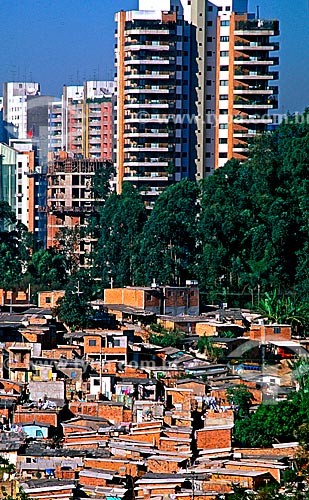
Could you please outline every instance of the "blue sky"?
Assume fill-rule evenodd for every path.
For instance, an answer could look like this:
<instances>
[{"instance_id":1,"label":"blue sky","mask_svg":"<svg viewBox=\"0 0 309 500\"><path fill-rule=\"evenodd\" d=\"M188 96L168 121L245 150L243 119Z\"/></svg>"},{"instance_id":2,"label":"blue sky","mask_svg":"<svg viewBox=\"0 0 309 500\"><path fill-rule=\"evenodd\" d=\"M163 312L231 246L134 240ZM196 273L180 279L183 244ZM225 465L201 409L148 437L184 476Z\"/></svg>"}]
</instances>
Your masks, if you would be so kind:
<instances>
[{"instance_id":1,"label":"blue sky","mask_svg":"<svg viewBox=\"0 0 309 500\"><path fill-rule=\"evenodd\" d=\"M102 78L112 78L114 70L113 66L114 34L114 12L122 9L126 11L136 7L139 0L0 0L1 37L0 81L8 81L14 79L33 79L41 82L42 94L60 95L63 84L77 84L85 79ZM279 18L281 24L280 111L302 111L309 103L309 66L308 62L309 32L309 0L249 0L250 11L255 11L259 4L261 17Z\"/></svg>"}]
</instances>

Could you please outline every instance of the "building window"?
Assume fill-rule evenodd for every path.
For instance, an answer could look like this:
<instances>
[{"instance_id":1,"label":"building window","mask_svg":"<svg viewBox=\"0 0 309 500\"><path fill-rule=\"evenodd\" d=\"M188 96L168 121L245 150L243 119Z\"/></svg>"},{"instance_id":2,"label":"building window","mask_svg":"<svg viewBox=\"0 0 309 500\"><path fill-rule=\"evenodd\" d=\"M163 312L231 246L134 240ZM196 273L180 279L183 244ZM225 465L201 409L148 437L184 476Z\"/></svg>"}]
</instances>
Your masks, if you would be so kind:
<instances>
[{"instance_id":1,"label":"building window","mask_svg":"<svg viewBox=\"0 0 309 500\"><path fill-rule=\"evenodd\" d=\"M229 51L220 51L220 56L223 57L228 57L229 55Z\"/></svg>"},{"instance_id":2,"label":"building window","mask_svg":"<svg viewBox=\"0 0 309 500\"><path fill-rule=\"evenodd\" d=\"M114 339L114 347L120 347L120 339Z\"/></svg>"},{"instance_id":3,"label":"building window","mask_svg":"<svg viewBox=\"0 0 309 500\"><path fill-rule=\"evenodd\" d=\"M94 378L93 381L93 385L95 386L99 386L100 384L100 380L98 378Z\"/></svg>"},{"instance_id":4,"label":"building window","mask_svg":"<svg viewBox=\"0 0 309 500\"><path fill-rule=\"evenodd\" d=\"M227 138L220 138L219 140L219 144L227 144L228 141Z\"/></svg>"},{"instance_id":5,"label":"building window","mask_svg":"<svg viewBox=\"0 0 309 500\"><path fill-rule=\"evenodd\" d=\"M228 129L228 124L219 124L219 129Z\"/></svg>"},{"instance_id":6,"label":"building window","mask_svg":"<svg viewBox=\"0 0 309 500\"><path fill-rule=\"evenodd\" d=\"M229 20L222 20L221 22L221 26L229 26L230 24Z\"/></svg>"},{"instance_id":7,"label":"building window","mask_svg":"<svg viewBox=\"0 0 309 500\"><path fill-rule=\"evenodd\" d=\"M50 304L51 302L51 297L46 297L46 301L45 299L46 304Z\"/></svg>"},{"instance_id":8,"label":"building window","mask_svg":"<svg viewBox=\"0 0 309 500\"><path fill-rule=\"evenodd\" d=\"M208 6L208 11L211 12L213 11L213 6Z\"/></svg>"},{"instance_id":9,"label":"building window","mask_svg":"<svg viewBox=\"0 0 309 500\"><path fill-rule=\"evenodd\" d=\"M219 114L223 115L227 115L228 114L228 110L226 109L220 109L219 112Z\"/></svg>"},{"instance_id":10,"label":"building window","mask_svg":"<svg viewBox=\"0 0 309 500\"><path fill-rule=\"evenodd\" d=\"M207 42L210 43L212 42L212 37L207 37Z\"/></svg>"},{"instance_id":11,"label":"building window","mask_svg":"<svg viewBox=\"0 0 309 500\"><path fill-rule=\"evenodd\" d=\"M229 36L220 36L220 42L229 42Z\"/></svg>"},{"instance_id":12,"label":"building window","mask_svg":"<svg viewBox=\"0 0 309 500\"><path fill-rule=\"evenodd\" d=\"M220 80L220 86L228 86L228 82L229 84L228 80Z\"/></svg>"},{"instance_id":13,"label":"building window","mask_svg":"<svg viewBox=\"0 0 309 500\"><path fill-rule=\"evenodd\" d=\"M207 26L211 27L212 25L213 27L213 22L211 21L207 21Z\"/></svg>"},{"instance_id":14,"label":"building window","mask_svg":"<svg viewBox=\"0 0 309 500\"><path fill-rule=\"evenodd\" d=\"M94 339L89 339L88 342L88 346L92 346L93 347L97 345L97 341Z\"/></svg>"},{"instance_id":15,"label":"building window","mask_svg":"<svg viewBox=\"0 0 309 500\"><path fill-rule=\"evenodd\" d=\"M227 94L223 94L219 96L219 99L222 100L228 100L228 95Z\"/></svg>"},{"instance_id":16,"label":"building window","mask_svg":"<svg viewBox=\"0 0 309 500\"><path fill-rule=\"evenodd\" d=\"M207 68L207 71L212 71L212 66L207 66L206 70Z\"/></svg>"},{"instance_id":17,"label":"building window","mask_svg":"<svg viewBox=\"0 0 309 500\"><path fill-rule=\"evenodd\" d=\"M280 334L281 332L281 327L274 327L274 334Z\"/></svg>"},{"instance_id":18,"label":"building window","mask_svg":"<svg viewBox=\"0 0 309 500\"><path fill-rule=\"evenodd\" d=\"M224 65L220 66L220 71L228 71L229 69L228 65Z\"/></svg>"},{"instance_id":19,"label":"building window","mask_svg":"<svg viewBox=\"0 0 309 500\"><path fill-rule=\"evenodd\" d=\"M149 301L153 300L152 299L152 298L151 294L147 294L146 300Z\"/></svg>"},{"instance_id":20,"label":"building window","mask_svg":"<svg viewBox=\"0 0 309 500\"><path fill-rule=\"evenodd\" d=\"M173 296L173 292L172 291L168 291L167 295L168 297L172 297Z\"/></svg>"},{"instance_id":21,"label":"building window","mask_svg":"<svg viewBox=\"0 0 309 500\"><path fill-rule=\"evenodd\" d=\"M219 153L219 158L227 158L227 153Z\"/></svg>"}]
</instances>

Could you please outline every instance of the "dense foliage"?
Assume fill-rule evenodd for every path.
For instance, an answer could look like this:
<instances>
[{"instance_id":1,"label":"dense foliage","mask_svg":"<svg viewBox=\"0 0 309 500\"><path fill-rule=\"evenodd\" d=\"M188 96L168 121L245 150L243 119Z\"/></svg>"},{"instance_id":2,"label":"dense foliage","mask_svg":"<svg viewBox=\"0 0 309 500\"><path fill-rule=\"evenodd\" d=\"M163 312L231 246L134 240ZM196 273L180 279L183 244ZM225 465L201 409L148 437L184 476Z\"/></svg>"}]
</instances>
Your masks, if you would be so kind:
<instances>
[{"instance_id":1,"label":"dense foliage","mask_svg":"<svg viewBox=\"0 0 309 500\"><path fill-rule=\"evenodd\" d=\"M251 414L249 418L240 418L235 421L234 436L236 440L243 445L251 447L266 447L278 442L290 442L295 441L298 432L302 424L309 424L309 416L308 412L309 398L308 388L298 392L291 398L285 401L274 402L274 404L261 404L255 413Z\"/></svg>"},{"instance_id":2,"label":"dense foliage","mask_svg":"<svg viewBox=\"0 0 309 500\"><path fill-rule=\"evenodd\" d=\"M308 175L309 155L309 109L302 118L292 116L274 132L258 136L250 148L249 159L243 165L234 159L200 183L184 180L169 187L159 197L152 211L147 213L139 192L130 185L124 183L122 194L110 193L109 177L113 171L98 172L93 183L94 197L106 200L97 204L97 213L89 227L90 237L98 240L92 259L95 264L89 281L93 286L93 294L98 287L136 285L148 286L154 278L157 283L183 285L187 279L198 279L203 300L207 303L227 301L230 306L258 304L260 311L273 320L285 318L295 326L308 324L309 276L309 179ZM0 287L7 288L30 284L34 290L58 287L65 288L77 271L74 243L85 235L63 231L57 250L35 248L24 227L14 226L15 218L3 203L0 207L0 267L3 271L0 277Z\"/></svg>"}]
</instances>

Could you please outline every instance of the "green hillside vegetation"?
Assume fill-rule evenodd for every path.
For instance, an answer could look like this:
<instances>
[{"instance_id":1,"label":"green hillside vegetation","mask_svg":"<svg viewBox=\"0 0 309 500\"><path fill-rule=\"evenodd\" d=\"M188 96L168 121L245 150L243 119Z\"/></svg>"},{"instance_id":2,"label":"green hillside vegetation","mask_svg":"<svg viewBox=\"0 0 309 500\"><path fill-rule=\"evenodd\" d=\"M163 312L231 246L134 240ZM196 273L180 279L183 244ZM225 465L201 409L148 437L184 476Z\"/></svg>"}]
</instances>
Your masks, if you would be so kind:
<instances>
[{"instance_id":1,"label":"green hillside vegetation","mask_svg":"<svg viewBox=\"0 0 309 500\"><path fill-rule=\"evenodd\" d=\"M291 116L274 132L258 136L250 147L249 160L242 164L234 159L200 183L184 180L171 186L160 196L149 216L138 191L130 185L124 184L122 195L108 194L108 183L105 175L102 182L94 179L94 188L98 195L102 192L106 203L98 206L99 216L94 216L89 228L91 235L99 239L93 256L94 268L88 272L87 283L91 286L90 296L94 296L106 286L149 285L154 278L156 282L173 285L184 285L186 279L198 279L202 298L206 304L227 301L230 306L246 306L259 303L259 308L264 309L271 305L271 299L276 293L275 303L281 307L277 312L278 317L302 326L308 316L309 286L309 179L308 175L309 155L309 109L302 118ZM0 266L3 271L0 276L0 288L26 287L30 283L34 292L43 288L65 288L78 273L74 259L73 241L82 236L75 233L62 235L58 249L43 250L36 247L25 227L17 226L10 231L15 217L4 203L0 206Z\"/></svg>"}]
</instances>

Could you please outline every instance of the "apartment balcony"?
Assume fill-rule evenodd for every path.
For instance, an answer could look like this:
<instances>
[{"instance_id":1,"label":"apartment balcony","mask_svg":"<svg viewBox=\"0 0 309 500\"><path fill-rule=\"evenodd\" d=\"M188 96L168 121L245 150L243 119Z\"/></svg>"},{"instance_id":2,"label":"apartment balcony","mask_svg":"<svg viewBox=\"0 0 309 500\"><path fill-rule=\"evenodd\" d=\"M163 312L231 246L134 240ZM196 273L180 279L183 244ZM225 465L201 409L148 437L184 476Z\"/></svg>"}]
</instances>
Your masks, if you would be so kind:
<instances>
[{"instance_id":1,"label":"apartment balcony","mask_svg":"<svg viewBox=\"0 0 309 500\"><path fill-rule=\"evenodd\" d=\"M253 20L237 21L236 23L234 35L236 36L245 35L250 35L259 36L263 35L268 36L275 36L279 35L279 20L269 20L251 19Z\"/></svg>"},{"instance_id":2,"label":"apartment balcony","mask_svg":"<svg viewBox=\"0 0 309 500\"><path fill-rule=\"evenodd\" d=\"M101 138L98 138L96 139L92 137L91 136L88 140L88 142L90 146L92 145L101 144L103 142Z\"/></svg>"},{"instance_id":3,"label":"apartment balcony","mask_svg":"<svg viewBox=\"0 0 309 500\"><path fill-rule=\"evenodd\" d=\"M275 109L278 105L278 101L274 100L270 102L263 103L256 101L250 102L252 101L247 102L243 102L236 100L238 101L234 101L234 108L239 109L255 109L259 110L268 109Z\"/></svg>"},{"instance_id":4,"label":"apartment balcony","mask_svg":"<svg viewBox=\"0 0 309 500\"><path fill-rule=\"evenodd\" d=\"M138 87L134 88L130 87L126 87L125 90L125 95L138 94L168 94L171 92L175 92L175 88L170 87L164 88L155 88Z\"/></svg>"},{"instance_id":5,"label":"apartment balcony","mask_svg":"<svg viewBox=\"0 0 309 500\"><path fill-rule=\"evenodd\" d=\"M167 59L161 58L149 58L145 59L129 58L130 57L126 58L124 62L125 66L144 65L167 65L174 64L174 60Z\"/></svg>"},{"instance_id":6,"label":"apartment balcony","mask_svg":"<svg viewBox=\"0 0 309 500\"><path fill-rule=\"evenodd\" d=\"M159 103L153 102L155 103L129 103L124 105L124 109L168 109L170 106L171 108L170 103ZM173 105L174 108L174 103L172 103Z\"/></svg>"},{"instance_id":7,"label":"apartment balcony","mask_svg":"<svg viewBox=\"0 0 309 500\"><path fill-rule=\"evenodd\" d=\"M139 28L135 28L137 29L133 29L125 30L125 34L126 36L131 35L160 35L164 34L165 35L169 35L171 34L170 30L158 29L151 29L149 28L145 29Z\"/></svg>"},{"instance_id":8,"label":"apartment balcony","mask_svg":"<svg viewBox=\"0 0 309 500\"><path fill-rule=\"evenodd\" d=\"M140 195L143 196L147 197L151 196L151 197L155 196L159 196L165 190L161 188L162 189L148 189L144 191L140 191Z\"/></svg>"},{"instance_id":9,"label":"apartment balcony","mask_svg":"<svg viewBox=\"0 0 309 500\"><path fill-rule=\"evenodd\" d=\"M234 87L234 94L239 95L278 95L278 87L276 86L271 87L269 86L256 85L240 86L238 85Z\"/></svg>"},{"instance_id":10,"label":"apartment balcony","mask_svg":"<svg viewBox=\"0 0 309 500\"><path fill-rule=\"evenodd\" d=\"M243 66L246 65L251 66L249 65L256 66L264 66L279 65L279 57L270 58L266 59L263 59L255 57L246 58L245 56L240 56L242 57L236 57L235 60L235 65L239 65Z\"/></svg>"},{"instance_id":11,"label":"apartment balcony","mask_svg":"<svg viewBox=\"0 0 309 500\"><path fill-rule=\"evenodd\" d=\"M151 44L147 45L138 43L133 44L130 42L126 42L129 44L125 44L125 51L137 51L142 50L153 51L157 52L158 51L168 51L172 48L173 49L175 48L167 43L166 43L159 45Z\"/></svg>"},{"instance_id":12,"label":"apartment balcony","mask_svg":"<svg viewBox=\"0 0 309 500\"><path fill-rule=\"evenodd\" d=\"M169 166L169 160L165 159L167 160L154 161L154 159L151 160L153 161L148 161L139 160L141 161L135 160L124 160L124 167L132 169L134 167L147 167L156 168L161 167L165 168Z\"/></svg>"},{"instance_id":13,"label":"apartment balcony","mask_svg":"<svg viewBox=\"0 0 309 500\"><path fill-rule=\"evenodd\" d=\"M149 116L125 117L125 122L126 124L133 123L139 124L140 123L153 123L168 124L169 122L169 118L165 116L161 117L161 116L152 117L152 115L148 115Z\"/></svg>"},{"instance_id":14,"label":"apartment balcony","mask_svg":"<svg viewBox=\"0 0 309 500\"><path fill-rule=\"evenodd\" d=\"M233 153L237 153L241 154L244 153L248 153L249 149L248 147L237 148L233 147Z\"/></svg>"},{"instance_id":15,"label":"apartment balcony","mask_svg":"<svg viewBox=\"0 0 309 500\"><path fill-rule=\"evenodd\" d=\"M99 110L94 111L89 111L88 116L90 118L96 118L101 116L101 109Z\"/></svg>"},{"instance_id":16,"label":"apartment balcony","mask_svg":"<svg viewBox=\"0 0 309 500\"><path fill-rule=\"evenodd\" d=\"M174 78L175 76L174 72L151 72L147 74L143 74L130 72L125 72L125 81L139 79L154 79L155 81L162 80L169 80L170 78Z\"/></svg>"},{"instance_id":17,"label":"apartment balcony","mask_svg":"<svg viewBox=\"0 0 309 500\"><path fill-rule=\"evenodd\" d=\"M167 152L171 149L167 148L169 147L156 145L143 146L145 147L136 146L134 147L129 145L127 148L125 145L125 151L126 153L130 152L138 154L138 153L143 152L159 152L164 153L162 152Z\"/></svg>"},{"instance_id":18,"label":"apartment balcony","mask_svg":"<svg viewBox=\"0 0 309 500\"><path fill-rule=\"evenodd\" d=\"M271 42L270 40L269 44L266 44L258 42L246 41L244 40L238 41L239 40L235 41L234 47L236 51L240 51L244 50L245 51L249 50L250 51L277 51L281 48L279 42Z\"/></svg>"},{"instance_id":19,"label":"apartment balcony","mask_svg":"<svg viewBox=\"0 0 309 500\"><path fill-rule=\"evenodd\" d=\"M264 73L259 73L255 71L243 71L236 69L234 73L236 81L237 80L275 80L279 78L279 73L277 72L272 72L268 71L267 73L263 72Z\"/></svg>"},{"instance_id":20,"label":"apartment balcony","mask_svg":"<svg viewBox=\"0 0 309 500\"><path fill-rule=\"evenodd\" d=\"M124 137L127 138L155 138L153 137L160 138L167 138L169 137L169 133L167 132L157 132L157 130L152 131L154 132L124 132Z\"/></svg>"},{"instance_id":21,"label":"apartment balcony","mask_svg":"<svg viewBox=\"0 0 309 500\"><path fill-rule=\"evenodd\" d=\"M168 182L172 177L173 176L164 174L154 175L154 173L149 174L146 174L143 176L128 174L124 174L124 179L125 181L134 182L147 182L151 181L151 183L160 182L158 183Z\"/></svg>"},{"instance_id":22,"label":"apartment balcony","mask_svg":"<svg viewBox=\"0 0 309 500\"><path fill-rule=\"evenodd\" d=\"M246 128L242 129L235 129L234 127L233 133L233 137L238 138L236 139L248 138L252 138L256 136L256 135L260 132L255 129L250 129Z\"/></svg>"},{"instance_id":23,"label":"apartment balcony","mask_svg":"<svg viewBox=\"0 0 309 500\"><path fill-rule=\"evenodd\" d=\"M269 124L273 123L273 121L272 117L268 117L264 115L249 115L247 116L237 115L233 117L233 121L234 123L245 124Z\"/></svg>"}]
</instances>

